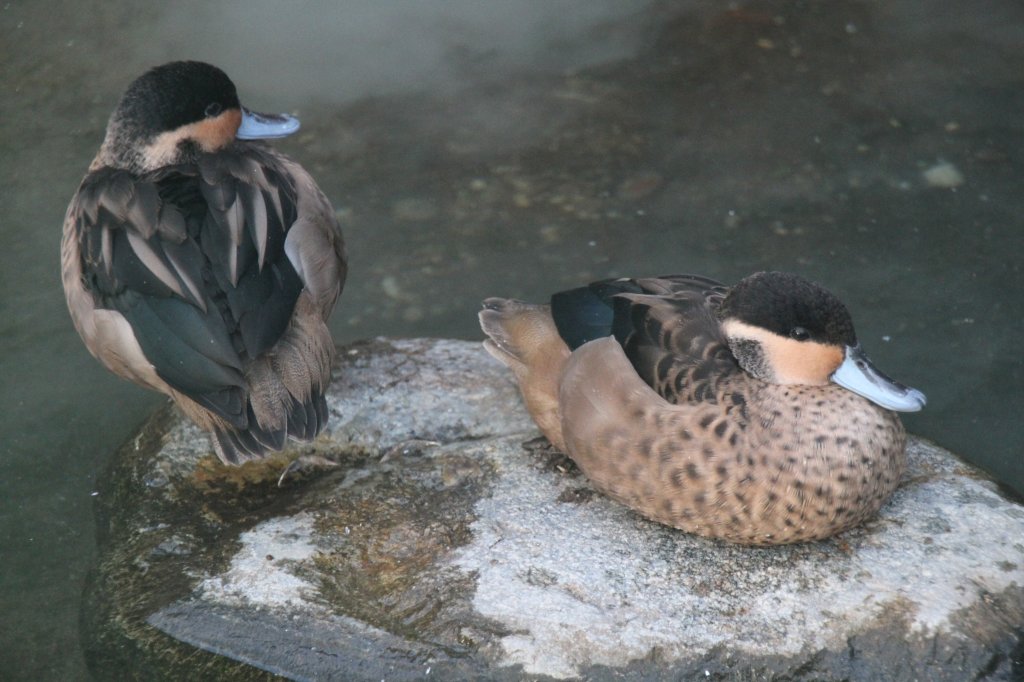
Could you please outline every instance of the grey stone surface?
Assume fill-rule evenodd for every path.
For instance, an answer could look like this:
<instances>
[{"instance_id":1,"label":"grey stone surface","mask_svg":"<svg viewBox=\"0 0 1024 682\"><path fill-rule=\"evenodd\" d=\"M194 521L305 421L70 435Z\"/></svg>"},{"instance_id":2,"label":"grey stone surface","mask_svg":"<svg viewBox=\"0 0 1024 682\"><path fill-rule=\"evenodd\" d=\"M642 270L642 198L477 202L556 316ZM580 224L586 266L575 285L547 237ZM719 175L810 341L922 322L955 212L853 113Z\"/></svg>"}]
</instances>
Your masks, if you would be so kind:
<instances>
[{"instance_id":1,"label":"grey stone surface","mask_svg":"<svg viewBox=\"0 0 1024 682\"><path fill-rule=\"evenodd\" d=\"M85 600L86 648L92 665L142 679L463 679L885 679L906 680L1016 679L1024 672L1024 508L1005 499L991 482L932 443L911 439L908 472L894 497L871 523L826 542L753 550L696 537L649 522L594 491L569 460L532 439L537 435L506 372L474 342L381 339L343 349L329 399L332 425L327 435L300 450L311 463L277 482L287 457L234 469L217 464L204 437L168 408L157 414L116 457L98 497L101 555Z\"/></svg>"}]
</instances>

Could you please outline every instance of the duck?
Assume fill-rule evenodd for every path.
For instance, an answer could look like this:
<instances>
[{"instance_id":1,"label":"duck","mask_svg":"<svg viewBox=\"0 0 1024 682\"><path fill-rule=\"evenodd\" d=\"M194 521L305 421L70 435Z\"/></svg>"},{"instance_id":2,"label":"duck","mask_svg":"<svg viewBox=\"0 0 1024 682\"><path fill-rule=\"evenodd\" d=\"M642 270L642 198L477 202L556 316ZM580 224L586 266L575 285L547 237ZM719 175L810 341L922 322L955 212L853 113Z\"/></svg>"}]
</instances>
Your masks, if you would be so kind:
<instances>
[{"instance_id":1,"label":"duck","mask_svg":"<svg viewBox=\"0 0 1024 682\"><path fill-rule=\"evenodd\" d=\"M66 210L61 246L62 283L72 322L89 352L116 375L169 397L187 417L210 434L215 454L226 464L240 464L282 450L289 438L309 442L323 430L329 416L325 398L335 350L327 323L346 280L347 258L342 231L332 205L307 171L263 140L285 137L300 129L295 116L259 113L241 106L235 85L221 69L200 61L175 61L151 68L128 85L110 117L103 142Z\"/></svg>"},{"instance_id":2,"label":"duck","mask_svg":"<svg viewBox=\"0 0 1024 682\"><path fill-rule=\"evenodd\" d=\"M698 535L743 545L766 546L821 540L851 528L872 517L896 489L905 466L906 433L897 412L917 412L927 403L923 393L889 378L875 367L858 342L849 310L834 294L798 274L758 271L730 287L701 274L609 279L555 294L548 304L531 304L511 299L487 298L479 315L486 350L512 371L529 414L553 447L570 457L599 491L651 520Z\"/></svg>"}]
</instances>

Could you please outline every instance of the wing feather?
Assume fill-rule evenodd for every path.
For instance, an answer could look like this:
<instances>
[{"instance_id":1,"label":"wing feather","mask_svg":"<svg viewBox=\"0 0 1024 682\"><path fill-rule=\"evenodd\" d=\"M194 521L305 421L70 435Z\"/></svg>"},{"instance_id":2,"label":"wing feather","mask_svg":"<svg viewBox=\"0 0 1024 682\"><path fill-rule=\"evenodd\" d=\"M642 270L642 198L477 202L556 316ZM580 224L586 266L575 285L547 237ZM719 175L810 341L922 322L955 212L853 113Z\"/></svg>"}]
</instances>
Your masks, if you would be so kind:
<instances>
[{"instance_id":1,"label":"wing feather","mask_svg":"<svg viewBox=\"0 0 1024 682\"><path fill-rule=\"evenodd\" d=\"M666 400L674 403L695 391L705 394L710 392L700 382L716 381L739 369L722 334L715 312L729 289L717 281L697 275L671 275L652 278L606 280L552 296L552 314L560 334L570 347L575 348L590 340L611 335L619 342L640 377Z\"/></svg>"},{"instance_id":2,"label":"wing feather","mask_svg":"<svg viewBox=\"0 0 1024 682\"><path fill-rule=\"evenodd\" d=\"M258 257L258 268L262 270L265 261L268 238L268 215L263 195L259 187L249 184L245 184L240 187L240 193L242 197L249 237L256 246Z\"/></svg>"},{"instance_id":3,"label":"wing feather","mask_svg":"<svg viewBox=\"0 0 1024 682\"><path fill-rule=\"evenodd\" d=\"M133 230L126 231L127 241L144 268L159 279L161 283L180 297L184 298L185 294L169 263L164 260L165 256L158 252L159 244L153 244L139 233Z\"/></svg>"},{"instance_id":4,"label":"wing feather","mask_svg":"<svg viewBox=\"0 0 1024 682\"><path fill-rule=\"evenodd\" d=\"M247 363L270 350L287 328L303 284L284 251L285 236L297 212L295 188L275 166L273 156L264 153L256 163L239 157L243 152L205 157L198 166L175 166L139 177L122 170L103 168L86 177L69 213L81 255L82 281L97 307L118 311L128 321L144 355L163 381L239 428L246 428L251 416L245 372ZM269 173L260 168L261 162L268 164ZM276 432L270 438L275 444L280 438Z\"/></svg>"}]
</instances>

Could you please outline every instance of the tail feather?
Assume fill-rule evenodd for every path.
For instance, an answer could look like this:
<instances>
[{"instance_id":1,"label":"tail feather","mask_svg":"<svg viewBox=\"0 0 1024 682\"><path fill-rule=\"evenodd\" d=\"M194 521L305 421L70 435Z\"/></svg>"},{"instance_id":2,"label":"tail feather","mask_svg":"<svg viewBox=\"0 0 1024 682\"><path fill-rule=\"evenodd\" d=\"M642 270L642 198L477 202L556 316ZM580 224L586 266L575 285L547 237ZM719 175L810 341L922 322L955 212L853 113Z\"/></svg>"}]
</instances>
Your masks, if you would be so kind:
<instances>
[{"instance_id":1,"label":"tail feather","mask_svg":"<svg viewBox=\"0 0 1024 682\"><path fill-rule=\"evenodd\" d=\"M325 396L321 394L315 394L305 403L294 401L288 417L288 435L300 441L313 441L327 423L327 408Z\"/></svg>"},{"instance_id":2,"label":"tail feather","mask_svg":"<svg viewBox=\"0 0 1024 682\"><path fill-rule=\"evenodd\" d=\"M212 432L215 450L218 456L223 462L236 465L265 456L266 448L247 430L225 430L217 429Z\"/></svg>"},{"instance_id":3,"label":"tail feather","mask_svg":"<svg viewBox=\"0 0 1024 682\"><path fill-rule=\"evenodd\" d=\"M328 415L325 393L330 379L334 348L329 330L309 297L305 293L298 298L295 312L287 329L271 350L247 365L244 374L246 388L244 418L241 423L215 422L212 428L215 448L222 461L234 464L265 456L271 452L281 450L289 437L302 441L314 440L327 423Z\"/></svg>"},{"instance_id":4,"label":"tail feather","mask_svg":"<svg viewBox=\"0 0 1024 682\"><path fill-rule=\"evenodd\" d=\"M315 439L327 423L327 407L325 395L317 393L304 402L293 399L284 420L286 425L281 428L265 428L260 426L250 405L248 426L242 429L224 428L215 428L212 432L214 448L220 459L229 464L240 464L250 460L262 458L269 454L283 449L288 437L307 442Z\"/></svg>"},{"instance_id":5,"label":"tail feather","mask_svg":"<svg viewBox=\"0 0 1024 682\"><path fill-rule=\"evenodd\" d=\"M489 298L482 303L484 308L479 314L481 327L487 336L484 345L488 352L511 369L516 378L527 409L544 434L557 447L563 450L558 402L558 385L560 374L571 352L560 336L552 319L549 306L528 304L511 299Z\"/></svg>"},{"instance_id":6,"label":"tail feather","mask_svg":"<svg viewBox=\"0 0 1024 682\"><path fill-rule=\"evenodd\" d=\"M478 315L481 328L488 337L484 342L485 347L492 356L508 365L512 362L522 364L524 351L515 337L511 328L514 324L513 319L531 306L522 302L511 299L489 298L482 303L484 308Z\"/></svg>"}]
</instances>

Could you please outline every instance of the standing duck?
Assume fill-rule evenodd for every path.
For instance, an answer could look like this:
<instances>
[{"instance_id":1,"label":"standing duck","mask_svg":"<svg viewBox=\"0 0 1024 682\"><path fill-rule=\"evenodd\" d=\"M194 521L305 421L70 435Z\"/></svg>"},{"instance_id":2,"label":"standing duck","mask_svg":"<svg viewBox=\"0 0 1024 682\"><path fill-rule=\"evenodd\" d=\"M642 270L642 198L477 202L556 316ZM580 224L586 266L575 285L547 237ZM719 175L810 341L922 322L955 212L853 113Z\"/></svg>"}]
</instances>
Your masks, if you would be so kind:
<instances>
[{"instance_id":1,"label":"standing duck","mask_svg":"<svg viewBox=\"0 0 1024 682\"><path fill-rule=\"evenodd\" d=\"M325 425L328 414L324 395L329 381L334 347L326 322L344 285L347 260L341 231L333 209L310 175L298 164L256 139L283 137L300 128L292 116L258 114L241 107L233 82L220 69L205 63L184 60L152 68L129 86L108 122L105 139L67 210L61 248L63 285L72 320L89 351L116 375L170 396L187 416L211 433L215 450L222 461L235 464L282 449L288 437L312 441Z\"/></svg>"},{"instance_id":2,"label":"standing duck","mask_svg":"<svg viewBox=\"0 0 1024 682\"><path fill-rule=\"evenodd\" d=\"M895 411L917 411L925 405L925 396L886 377L874 368L858 344L849 312L836 296L798 275L762 271L729 288L706 277L687 275L603 281L555 295L548 306L495 298L487 299L479 316L488 352L512 369L531 415L552 445L571 457L600 491L656 521L697 534L747 545L775 545L825 538L856 525L875 513L895 489L904 467L905 432Z\"/></svg>"}]
</instances>

